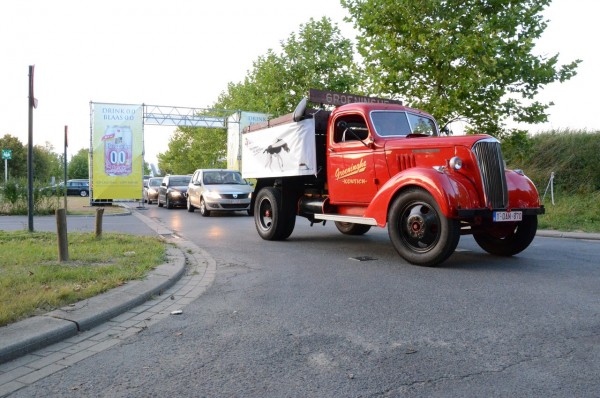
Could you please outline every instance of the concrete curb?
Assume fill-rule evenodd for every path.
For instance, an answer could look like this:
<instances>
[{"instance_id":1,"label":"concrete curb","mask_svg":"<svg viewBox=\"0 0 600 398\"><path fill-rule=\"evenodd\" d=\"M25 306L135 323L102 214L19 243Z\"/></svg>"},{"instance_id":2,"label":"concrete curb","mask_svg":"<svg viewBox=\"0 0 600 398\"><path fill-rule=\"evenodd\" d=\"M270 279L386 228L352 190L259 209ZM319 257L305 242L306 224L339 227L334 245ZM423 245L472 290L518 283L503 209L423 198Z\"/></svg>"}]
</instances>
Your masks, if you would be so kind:
<instances>
[{"instance_id":1,"label":"concrete curb","mask_svg":"<svg viewBox=\"0 0 600 398\"><path fill-rule=\"evenodd\" d=\"M81 301L71 306L67 306L43 315L29 318L3 327L0 336L0 364L10 361L28 353L58 342L62 340L73 336L82 331L88 330L102 323L143 303L153 296L159 294L176 283L184 275L186 259L182 249L175 247L168 247L167 252L168 261L154 269L144 280L132 281L123 286L86 300Z\"/></svg>"},{"instance_id":2,"label":"concrete curb","mask_svg":"<svg viewBox=\"0 0 600 398\"><path fill-rule=\"evenodd\" d=\"M538 236L558 238L580 239L591 240L600 240L600 233L571 232L565 232L553 230L538 230L536 234Z\"/></svg>"}]
</instances>

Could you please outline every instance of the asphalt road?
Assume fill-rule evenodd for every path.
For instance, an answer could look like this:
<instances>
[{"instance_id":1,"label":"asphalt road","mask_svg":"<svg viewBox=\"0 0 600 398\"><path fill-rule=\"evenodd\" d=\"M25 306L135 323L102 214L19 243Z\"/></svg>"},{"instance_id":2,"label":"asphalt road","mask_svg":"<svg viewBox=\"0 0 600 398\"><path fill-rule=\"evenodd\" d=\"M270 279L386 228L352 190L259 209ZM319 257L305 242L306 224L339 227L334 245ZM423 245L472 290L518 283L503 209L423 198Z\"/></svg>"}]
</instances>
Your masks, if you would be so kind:
<instances>
[{"instance_id":1,"label":"asphalt road","mask_svg":"<svg viewBox=\"0 0 600 398\"><path fill-rule=\"evenodd\" d=\"M428 268L406 264L393 250L384 229L373 229L362 237L343 236L332 224L311 226L301 218L291 238L284 242L263 242L254 231L253 218L243 215L204 217L181 210L169 210L153 206L139 212L160 222L209 252L217 261L216 282L201 297L187 306L181 316L167 318L120 345L101 352L15 393L14 397L79 396L134 397L141 396L348 397L411 396L428 397L530 397L598 397L600 389L600 242L537 237L525 252L512 258L497 258L484 253L470 237L462 237L457 251L442 267ZM127 215L118 220L127 223Z\"/></svg>"}]
</instances>

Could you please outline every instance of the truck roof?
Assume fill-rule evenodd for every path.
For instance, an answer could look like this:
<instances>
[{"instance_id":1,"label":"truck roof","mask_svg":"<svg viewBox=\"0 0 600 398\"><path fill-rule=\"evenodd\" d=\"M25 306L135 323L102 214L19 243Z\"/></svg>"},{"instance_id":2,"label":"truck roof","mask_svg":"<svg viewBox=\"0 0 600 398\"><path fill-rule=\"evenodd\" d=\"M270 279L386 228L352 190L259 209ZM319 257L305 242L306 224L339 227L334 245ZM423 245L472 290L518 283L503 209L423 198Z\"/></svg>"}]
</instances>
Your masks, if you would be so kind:
<instances>
[{"instance_id":1,"label":"truck roof","mask_svg":"<svg viewBox=\"0 0 600 398\"><path fill-rule=\"evenodd\" d=\"M406 111L417 114L427 116L433 119L431 115L418 109L407 107L403 105L387 103L352 103L340 106L334 109L332 113L342 113L349 110L355 111L357 110L365 114L367 114L375 110L387 110L402 111Z\"/></svg>"}]
</instances>

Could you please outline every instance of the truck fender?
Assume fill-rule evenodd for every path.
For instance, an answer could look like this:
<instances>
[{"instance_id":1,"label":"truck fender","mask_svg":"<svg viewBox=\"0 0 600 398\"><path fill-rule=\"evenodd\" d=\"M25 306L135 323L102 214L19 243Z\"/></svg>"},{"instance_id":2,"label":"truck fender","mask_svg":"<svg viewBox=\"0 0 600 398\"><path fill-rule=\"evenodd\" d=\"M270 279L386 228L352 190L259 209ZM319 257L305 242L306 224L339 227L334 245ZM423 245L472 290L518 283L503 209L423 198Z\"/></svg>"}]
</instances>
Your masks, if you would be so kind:
<instances>
[{"instance_id":1,"label":"truck fender","mask_svg":"<svg viewBox=\"0 0 600 398\"><path fill-rule=\"evenodd\" d=\"M439 205L442 212L447 218L457 218L457 209L479 207L479 199L475 187L463 176L457 173L441 172L432 168L421 168L417 167L398 173L385 183L378 191L365 212L364 217L374 218L380 227L386 227L388 209L395 197L403 190L410 187L419 187L430 193Z\"/></svg>"},{"instance_id":2,"label":"truck fender","mask_svg":"<svg viewBox=\"0 0 600 398\"><path fill-rule=\"evenodd\" d=\"M509 196L509 208L537 208L541 206L539 194L533 182L521 172L507 169L505 174Z\"/></svg>"}]
</instances>

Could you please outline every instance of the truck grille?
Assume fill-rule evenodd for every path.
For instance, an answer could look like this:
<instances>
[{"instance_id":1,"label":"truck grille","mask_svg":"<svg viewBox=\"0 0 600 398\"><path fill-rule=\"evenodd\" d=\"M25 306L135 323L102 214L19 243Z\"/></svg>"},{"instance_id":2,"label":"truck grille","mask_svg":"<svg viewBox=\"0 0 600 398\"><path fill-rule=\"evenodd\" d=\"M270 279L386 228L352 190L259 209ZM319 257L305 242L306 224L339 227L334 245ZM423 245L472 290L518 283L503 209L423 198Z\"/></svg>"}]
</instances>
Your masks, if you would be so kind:
<instances>
[{"instance_id":1,"label":"truck grille","mask_svg":"<svg viewBox=\"0 0 600 398\"><path fill-rule=\"evenodd\" d=\"M506 208L508 205L508 192L505 175L504 163L501 151L500 143L496 139L490 138L481 140L474 144L472 150L475 154L480 171L485 194L485 199L486 207L491 208Z\"/></svg>"}]
</instances>

